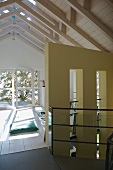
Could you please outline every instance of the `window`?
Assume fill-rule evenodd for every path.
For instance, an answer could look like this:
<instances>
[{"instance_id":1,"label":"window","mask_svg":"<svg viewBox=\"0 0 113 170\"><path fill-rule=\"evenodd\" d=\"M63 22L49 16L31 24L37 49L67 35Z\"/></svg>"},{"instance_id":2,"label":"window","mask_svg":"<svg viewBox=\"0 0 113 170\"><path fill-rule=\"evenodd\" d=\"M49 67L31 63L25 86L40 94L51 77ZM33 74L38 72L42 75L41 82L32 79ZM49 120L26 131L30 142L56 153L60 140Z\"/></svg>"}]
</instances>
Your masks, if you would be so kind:
<instances>
[{"instance_id":1,"label":"window","mask_svg":"<svg viewBox=\"0 0 113 170\"><path fill-rule=\"evenodd\" d=\"M39 105L40 101L39 100L40 89L39 88L39 71L19 70L13 70L11 71L0 71L0 105L12 105L18 107L30 106Z\"/></svg>"}]
</instances>

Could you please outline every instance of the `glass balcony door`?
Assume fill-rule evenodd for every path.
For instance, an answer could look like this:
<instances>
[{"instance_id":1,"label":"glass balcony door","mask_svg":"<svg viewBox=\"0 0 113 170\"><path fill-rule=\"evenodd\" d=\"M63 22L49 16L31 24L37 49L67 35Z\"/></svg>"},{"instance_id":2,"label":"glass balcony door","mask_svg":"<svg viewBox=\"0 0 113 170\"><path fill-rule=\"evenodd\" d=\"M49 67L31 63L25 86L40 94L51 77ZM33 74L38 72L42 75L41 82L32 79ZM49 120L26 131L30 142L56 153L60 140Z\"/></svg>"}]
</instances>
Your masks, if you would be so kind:
<instances>
[{"instance_id":1,"label":"glass balcony door","mask_svg":"<svg viewBox=\"0 0 113 170\"><path fill-rule=\"evenodd\" d=\"M40 104L39 93L40 90L39 85L39 79L40 79L39 75L39 71L29 70L9 70L11 71L5 70L0 70L0 105L5 106L11 105L9 106L16 106L16 108L23 107L31 106L35 106Z\"/></svg>"}]
</instances>

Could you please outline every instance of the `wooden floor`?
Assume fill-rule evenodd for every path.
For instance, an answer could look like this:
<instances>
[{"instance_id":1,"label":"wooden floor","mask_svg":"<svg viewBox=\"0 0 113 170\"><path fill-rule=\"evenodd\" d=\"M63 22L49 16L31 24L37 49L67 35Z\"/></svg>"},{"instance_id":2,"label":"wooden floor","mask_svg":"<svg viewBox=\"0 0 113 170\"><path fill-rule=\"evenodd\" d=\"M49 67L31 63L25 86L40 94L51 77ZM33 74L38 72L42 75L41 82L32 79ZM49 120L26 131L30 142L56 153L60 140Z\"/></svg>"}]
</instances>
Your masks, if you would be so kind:
<instances>
[{"instance_id":1,"label":"wooden floor","mask_svg":"<svg viewBox=\"0 0 113 170\"><path fill-rule=\"evenodd\" d=\"M47 147L44 148L27 151L17 153L13 153L5 155L1 155L0 158L0 170L38 170L105 170L105 161L95 160L84 159L69 157L63 157L57 156L53 157L50 153Z\"/></svg>"}]
</instances>

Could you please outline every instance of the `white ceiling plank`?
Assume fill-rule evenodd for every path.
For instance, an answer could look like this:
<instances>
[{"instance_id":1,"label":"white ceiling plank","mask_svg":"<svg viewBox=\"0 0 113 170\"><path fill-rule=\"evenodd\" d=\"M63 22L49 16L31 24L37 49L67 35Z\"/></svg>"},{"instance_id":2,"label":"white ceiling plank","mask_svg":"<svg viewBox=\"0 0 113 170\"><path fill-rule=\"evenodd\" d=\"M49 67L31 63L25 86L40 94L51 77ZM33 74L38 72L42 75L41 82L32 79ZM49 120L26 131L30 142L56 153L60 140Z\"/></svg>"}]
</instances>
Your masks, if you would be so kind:
<instances>
[{"instance_id":1,"label":"white ceiling plank","mask_svg":"<svg viewBox=\"0 0 113 170\"><path fill-rule=\"evenodd\" d=\"M87 34L74 24L65 17L64 16L60 11L60 13L56 10L55 9L55 5L53 9L53 4L51 3L47 0L42 0L44 1L40 0L37 0L37 2L38 2L42 5L47 9L53 13L57 18L67 26L71 28L72 29L77 32L85 38L87 39L85 40L87 40L94 45L99 49L103 51L108 51L104 48L103 47L102 45L101 45L95 40Z\"/></svg>"},{"instance_id":2,"label":"white ceiling plank","mask_svg":"<svg viewBox=\"0 0 113 170\"><path fill-rule=\"evenodd\" d=\"M49 20L47 20L32 9L25 4L20 1L17 1L17 5L18 4L23 8L29 12L38 19L46 25L55 32L66 39L74 45L77 46L81 47L80 46L80 44L79 44L67 35L61 31L52 24L49 22L47 21Z\"/></svg>"},{"instance_id":3,"label":"white ceiling plank","mask_svg":"<svg viewBox=\"0 0 113 170\"><path fill-rule=\"evenodd\" d=\"M108 36L109 36L110 39L113 39L113 32L111 31L110 30L107 26L104 25L106 24L104 24L90 12L83 7L77 2L72 0L67 0L67 1L72 8L74 8L74 9L85 17L86 17L97 26Z\"/></svg>"},{"instance_id":4,"label":"white ceiling plank","mask_svg":"<svg viewBox=\"0 0 113 170\"><path fill-rule=\"evenodd\" d=\"M109 5L112 9L113 7L113 1L111 2L110 0L106 0L106 1Z\"/></svg>"},{"instance_id":5,"label":"white ceiling plank","mask_svg":"<svg viewBox=\"0 0 113 170\"><path fill-rule=\"evenodd\" d=\"M0 29L2 29L9 26L13 24L11 20L10 22L1 24L0 27Z\"/></svg>"}]
</instances>

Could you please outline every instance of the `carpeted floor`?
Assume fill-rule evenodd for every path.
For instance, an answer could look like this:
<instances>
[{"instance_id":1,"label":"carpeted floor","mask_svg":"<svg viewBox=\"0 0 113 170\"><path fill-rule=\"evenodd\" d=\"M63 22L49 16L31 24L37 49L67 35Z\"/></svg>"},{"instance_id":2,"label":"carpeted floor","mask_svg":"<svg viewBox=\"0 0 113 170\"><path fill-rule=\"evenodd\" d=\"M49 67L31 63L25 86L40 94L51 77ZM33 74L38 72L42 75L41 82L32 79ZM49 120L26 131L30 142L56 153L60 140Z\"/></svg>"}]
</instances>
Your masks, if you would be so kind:
<instances>
[{"instance_id":1,"label":"carpeted floor","mask_svg":"<svg viewBox=\"0 0 113 170\"><path fill-rule=\"evenodd\" d=\"M104 170L105 168L105 161L100 160L84 159L77 158L71 157L66 157L54 156L54 159L53 157L50 153L47 147L44 148L33 150L22 152L10 154L0 156L0 170Z\"/></svg>"},{"instance_id":2,"label":"carpeted floor","mask_svg":"<svg viewBox=\"0 0 113 170\"><path fill-rule=\"evenodd\" d=\"M42 148L40 149L32 150L23 152L10 154L6 155L1 155L0 158L0 170L48 170L46 169L51 170L58 170L60 169L55 161L51 155L48 149L49 148Z\"/></svg>"},{"instance_id":3,"label":"carpeted floor","mask_svg":"<svg viewBox=\"0 0 113 170\"><path fill-rule=\"evenodd\" d=\"M72 158L68 157L56 156L54 157L56 161L60 166L61 170L105 170L105 161L103 160L96 160L84 158L80 158L70 157Z\"/></svg>"}]
</instances>

